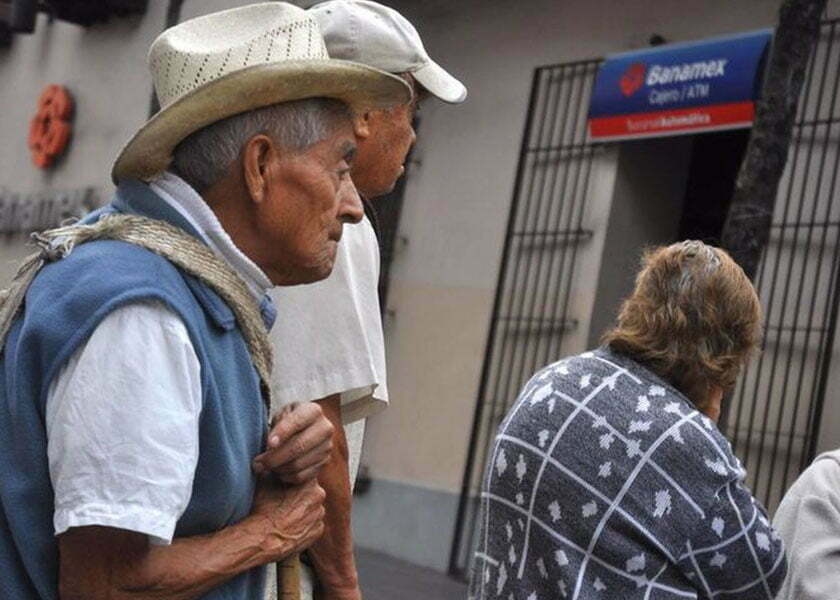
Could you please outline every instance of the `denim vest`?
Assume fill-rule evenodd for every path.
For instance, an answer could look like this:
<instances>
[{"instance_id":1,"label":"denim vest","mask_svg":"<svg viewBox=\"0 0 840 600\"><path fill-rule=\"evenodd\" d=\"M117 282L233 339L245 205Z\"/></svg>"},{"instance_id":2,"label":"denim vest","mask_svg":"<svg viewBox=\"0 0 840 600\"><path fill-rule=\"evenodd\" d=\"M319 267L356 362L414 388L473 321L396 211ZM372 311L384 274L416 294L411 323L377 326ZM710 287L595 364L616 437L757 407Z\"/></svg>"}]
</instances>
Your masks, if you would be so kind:
<instances>
[{"instance_id":1,"label":"denim vest","mask_svg":"<svg viewBox=\"0 0 840 600\"><path fill-rule=\"evenodd\" d=\"M182 318L201 366L202 407L199 425L199 454L190 503L176 525L176 538L211 533L242 520L250 512L256 482L250 467L252 458L263 450L268 413L260 391L259 379L231 309L209 287L148 250L121 241L101 240L81 244L64 259L45 265L27 291L24 307L11 329L0 357L0 568L0 597L4 600L58 600L58 550L53 528L54 494L49 474L45 420L46 397L51 381L107 314L120 307L137 301L154 300L162 301ZM85 219L93 222L108 211L137 214L170 222L199 238L198 234L181 215L140 182L122 182L112 203ZM201 597L207 600L245 600L261 597L264 583L264 568L244 572ZM274 315L264 306L264 317L269 321Z\"/></svg>"}]
</instances>

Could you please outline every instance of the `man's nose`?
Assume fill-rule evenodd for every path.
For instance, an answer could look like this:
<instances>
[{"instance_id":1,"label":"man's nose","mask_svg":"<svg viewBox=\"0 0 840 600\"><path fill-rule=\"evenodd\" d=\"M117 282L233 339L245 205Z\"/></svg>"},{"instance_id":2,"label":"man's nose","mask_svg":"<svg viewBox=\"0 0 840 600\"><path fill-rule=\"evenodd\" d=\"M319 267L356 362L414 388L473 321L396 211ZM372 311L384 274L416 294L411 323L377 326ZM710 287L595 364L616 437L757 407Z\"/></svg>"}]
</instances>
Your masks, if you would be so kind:
<instances>
[{"instance_id":1,"label":"man's nose","mask_svg":"<svg viewBox=\"0 0 840 600\"><path fill-rule=\"evenodd\" d=\"M346 181L343 183L338 192L339 196L339 206L338 217L341 222L354 224L360 222L364 215L364 211L361 199L352 180L348 177Z\"/></svg>"}]
</instances>

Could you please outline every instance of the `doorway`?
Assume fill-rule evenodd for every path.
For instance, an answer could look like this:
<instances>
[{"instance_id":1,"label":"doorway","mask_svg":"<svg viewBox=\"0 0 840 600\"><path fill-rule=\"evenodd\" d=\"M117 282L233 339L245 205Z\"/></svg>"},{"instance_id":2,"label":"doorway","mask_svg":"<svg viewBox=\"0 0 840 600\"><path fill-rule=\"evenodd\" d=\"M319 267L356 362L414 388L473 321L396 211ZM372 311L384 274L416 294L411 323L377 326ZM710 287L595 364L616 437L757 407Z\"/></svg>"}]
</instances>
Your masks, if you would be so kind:
<instances>
[{"instance_id":1,"label":"doorway","mask_svg":"<svg viewBox=\"0 0 840 600\"><path fill-rule=\"evenodd\" d=\"M748 138L747 129L626 142L619 147L615 186L605 237L605 251L602 259L587 344L590 348L599 345L601 337L613 324L624 298L631 293L641 257L646 248L670 244L683 239L697 239L718 246L737 175Z\"/></svg>"},{"instance_id":2,"label":"doorway","mask_svg":"<svg viewBox=\"0 0 840 600\"><path fill-rule=\"evenodd\" d=\"M734 188L736 177L744 155L749 137L749 130L736 130L703 134L691 136L692 148L683 203L682 215L676 240L694 239L718 246Z\"/></svg>"}]
</instances>

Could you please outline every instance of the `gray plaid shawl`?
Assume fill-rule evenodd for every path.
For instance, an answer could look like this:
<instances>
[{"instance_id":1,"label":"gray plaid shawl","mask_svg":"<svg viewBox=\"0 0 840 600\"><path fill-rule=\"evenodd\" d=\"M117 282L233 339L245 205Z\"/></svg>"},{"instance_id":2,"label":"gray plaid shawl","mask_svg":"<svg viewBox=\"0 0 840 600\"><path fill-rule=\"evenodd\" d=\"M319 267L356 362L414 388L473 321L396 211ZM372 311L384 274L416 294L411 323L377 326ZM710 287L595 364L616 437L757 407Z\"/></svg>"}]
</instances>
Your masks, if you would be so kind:
<instances>
[{"instance_id":1,"label":"gray plaid shawl","mask_svg":"<svg viewBox=\"0 0 840 600\"><path fill-rule=\"evenodd\" d=\"M743 484L745 472L718 428L679 392L636 362L603 348L561 361L541 370L528 383L498 431L482 489L479 539L474 557L470 596L472 600L627 599L727 598L772 600L787 571L782 541L770 525L764 510Z\"/></svg>"}]
</instances>

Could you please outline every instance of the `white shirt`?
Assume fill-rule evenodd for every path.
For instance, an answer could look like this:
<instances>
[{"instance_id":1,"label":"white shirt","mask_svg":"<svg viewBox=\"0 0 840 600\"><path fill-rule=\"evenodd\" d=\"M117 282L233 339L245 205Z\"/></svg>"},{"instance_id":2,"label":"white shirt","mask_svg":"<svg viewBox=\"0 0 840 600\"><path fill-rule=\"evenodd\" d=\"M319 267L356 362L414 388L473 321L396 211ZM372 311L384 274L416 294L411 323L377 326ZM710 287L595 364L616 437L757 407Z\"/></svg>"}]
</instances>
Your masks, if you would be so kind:
<instances>
[{"instance_id":1,"label":"white shirt","mask_svg":"<svg viewBox=\"0 0 840 600\"><path fill-rule=\"evenodd\" d=\"M55 494L54 528L57 535L75 526L95 525L108 526L147 534L154 543L170 543L176 524L189 502L198 454L198 421L201 409L200 365L182 320L161 302L142 302L119 308L104 318L87 341L77 349L49 386L46 409L46 423L50 472ZM271 284L266 275L232 243L213 213L196 192L176 175L167 174L150 185L155 192L189 221L202 235L206 243L241 275L259 301Z\"/></svg>"},{"instance_id":2,"label":"white shirt","mask_svg":"<svg viewBox=\"0 0 840 600\"><path fill-rule=\"evenodd\" d=\"M275 356L272 380L273 412L290 402L318 400L340 392L342 401L342 416L348 447L348 463L351 488L354 484L360 461L366 417L384 409L388 402L383 334L378 296L379 250L375 232L366 217L360 224L345 226L332 273L327 279L308 285L273 289L270 293L278 310L278 317L271 333ZM303 564L301 575L301 599L312 599L314 578L310 569ZM269 566L265 599L277 599L276 580L273 567Z\"/></svg>"},{"instance_id":3,"label":"white shirt","mask_svg":"<svg viewBox=\"0 0 840 600\"><path fill-rule=\"evenodd\" d=\"M278 408L293 402L317 400L338 393L342 394L342 418L346 425L382 410L387 404L384 344L377 289L379 270L379 251L375 233L366 217L360 224L344 226L333 270L327 279L309 285L275 288L270 293L277 309L278 318L271 333L275 356L272 384L273 396Z\"/></svg>"},{"instance_id":4,"label":"white shirt","mask_svg":"<svg viewBox=\"0 0 840 600\"><path fill-rule=\"evenodd\" d=\"M784 541L787 550L788 572L784 583L776 598L780 600L837 600L840 587L840 450L834 450L820 455L798 478L785 494L775 513L773 524Z\"/></svg>"}]
</instances>

